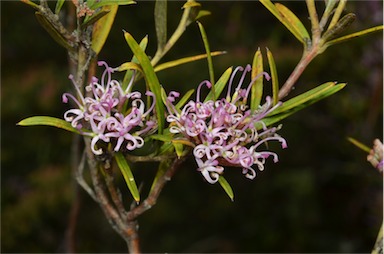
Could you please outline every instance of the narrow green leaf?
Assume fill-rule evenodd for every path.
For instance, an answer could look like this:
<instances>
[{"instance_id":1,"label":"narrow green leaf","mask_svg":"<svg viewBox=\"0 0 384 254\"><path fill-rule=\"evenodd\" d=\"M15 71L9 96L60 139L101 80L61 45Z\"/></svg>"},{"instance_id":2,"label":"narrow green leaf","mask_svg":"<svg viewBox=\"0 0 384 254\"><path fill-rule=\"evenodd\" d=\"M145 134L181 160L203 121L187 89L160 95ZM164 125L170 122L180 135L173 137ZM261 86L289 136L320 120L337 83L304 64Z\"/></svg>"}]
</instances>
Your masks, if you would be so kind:
<instances>
[{"instance_id":1,"label":"narrow green leaf","mask_svg":"<svg viewBox=\"0 0 384 254\"><path fill-rule=\"evenodd\" d=\"M51 126L66 130L72 132L79 134L80 134L79 130L73 127L72 127L71 123L68 122L62 119L46 116L34 116L25 119L16 124L22 126L33 126L40 125Z\"/></svg>"},{"instance_id":2,"label":"narrow green leaf","mask_svg":"<svg viewBox=\"0 0 384 254\"><path fill-rule=\"evenodd\" d=\"M272 84L273 101L273 105L275 105L278 103L279 97L278 99L279 85L277 71L274 59L272 54L267 47L267 54L268 62L271 74Z\"/></svg>"},{"instance_id":3,"label":"narrow green leaf","mask_svg":"<svg viewBox=\"0 0 384 254\"><path fill-rule=\"evenodd\" d=\"M286 22L290 24L291 29L295 31L294 34L303 44L306 41L310 40L310 36L308 32L302 23L294 13L285 6L279 3L274 4L282 16L286 21Z\"/></svg>"},{"instance_id":4,"label":"narrow green leaf","mask_svg":"<svg viewBox=\"0 0 384 254\"><path fill-rule=\"evenodd\" d=\"M192 89L190 90L186 93L184 95L178 102L175 106L177 109L181 109L185 104L194 92L196 90Z\"/></svg>"},{"instance_id":5,"label":"narrow green leaf","mask_svg":"<svg viewBox=\"0 0 384 254\"><path fill-rule=\"evenodd\" d=\"M176 142L172 142L173 146L175 147L175 151L178 158L182 157L183 156L184 148L183 144L181 143Z\"/></svg>"},{"instance_id":6,"label":"narrow green leaf","mask_svg":"<svg viewBox=\"0 0 384 254\"><path fill-rule=\"evenodd\" d=\"M107 38L111 29L113 23L118 9L118 5L107 5L103 6L101 11L109 11L109 13L103 17L98 20L94 25L93 27L92 40L92 44L91 46L94 52L98 55L104 45ZM109 4L109 1L102 1L100 2L108 2Z\"/></svg>"},{"instance_id":7,"label":"narrow green leaf","mask_svg":"<svg viewBox=\"0 0 384 254\"><path fill-rule=\"evenodd\" d=\"M228 196L231 200L232 201L234 201L234 194L232 189L230 185L223 176L219 176L219 177L218 181Z\"/></svg>"},{"instance_id":8,"label":"narrow green leaf","mask_svg":"<svg viewBox=\"0 0 384 254\"><path fill-rule=\"evenodd\" d=\"M203 26L200 22L197 21L203 41L207 56L208 65L210 80L211 85L215 84L214 73L212 57L210 52L210 48L207 36L205 30Z\"/></svg>"},{"instance_id":9,"label":"narrow green leaf","mask_svg":"<svg viewBox=\"0 0 384 254\"><path fill-rule=\"evenodd\" d=\"M261 3L278 19L294 36L300 41L304 44L305 44L305 42L301 35L295 29L292 24L288 21L286 17L282 15L275 5L269 0L260 0Z\"/></svg>"},{"instance_id":10,"label":"narrow green leaf","mask_svg":"<svg viewBox=\"0 0 384 254\"><path fill-rule=\"evenodd\" d=\"M196 7L201 7L201 4L193 0L189 1L187 1L182 7L182 9Z\"/></svg>"},{"instance_id":11,"label":"narrow green leaf","mask_svg":"<svg viewBox=\"0 0 384 254\"><path fill-rule=\"evenodd\" d=\"M148 57L131 35L127 32L124 33L125 38L133 53L137 58L141 65L144 72L146 81L150 89L154 94L156 101L155 107L157 116L158 130L159 134L162 134L164 126L165 117L164 116L164 106L162 102L161 95L161 89L159 81L155 73L150 61Z\"/></svg>"},{"instance_id":12,"label":"narrow green leaf","mask_svg":"<svg viewBox=\"0 0 384 254\"><path fill-rule=\"evenodd\" d=\"M56 29L50 22L50 21L46 19L44 15L39 12L35 12L35 15L38 21L42 26L57 43L61 46L65 48L70 51L74 51L74 47L71 46L68 42Z\"/></svg>"},{"instance_id":13,"label":"narrow green leaf","mask_svg":"<svg viewBox=\"0 0 384 254\"><path fill-rule=\"evenodd\" d=\"M371 149L371 148L362 143L355 139L351 137L347 137L347 140L353 144L357 147L364 151L368 153L370 153Z\"/></svg>"},{"instance_id":14,"label":"narrow green leaf","mask_svg":"<svg viewBox=\"0 0 384 254\"><path fill-rule=\"evenodd\" d=\"M37 4L29 0L22 0L20 1L28 5L37 10L40 10L40 6Z\"/></svg>"},{"instance_id":15,"label":"narrow green leaf","mask_svg":"<svg viewBox=\"0 0 384 254\"><path fill-rule=\"evenodd\" d=\"M340 84L336 85L336 82L327 82L308 91L288 100L284 102L282 106L278 107L277 109L270 113L270 115L273 115L285 112L308 102L309 101L325 95L334 90L336 90L335 92L341 89L346 85L344 84Z\"/></svg>"},{"instance_id":16,"label":"narrow green leaf","mask_svg":"<svg viewBox=\"0 0 384 254\"><path fill-rule=\"evenodd\" d=\"M166 43L167 39L167 0L156 0L154 12L155 25L157 38L158 48L158 50L162 51Z\"/></svg>"},{"instance_id":17,"label":"narrow green leaf","mask_svg":"<svg viewBox=\"0 0 384 254\"><path fill-rule=\"evenodd\" d=\"M55 8L55 14L58 15L65 1L66 0L57 0Z\"/></svg>"},{"instance_id":18,"label":"narrow green leaf","mask_svg":"<svg viewBox=\"0 0 384 254\"><path fill-rule=\"evenodd\" d=\"M129 165L121 152L117 152L116 154L115 152L115 158L119 168L132 195L135 201L138 202L140 201L140 195L132 172Z\"/></svg>"},{"instance_id":19,"label":"narrow green leaf","mask_svg":"<svg viewBox=\"0 0 384 254\"><path fill-rule=\"evenodd\" d=\"M89 8L93 10L96 10L98 8L107 6L112 5L125 5L136 4L136 2L132 0L109 0L105 1L95 1L93 4L89 5Z\"/></svg>"},{"instance_id":20,"label":"narrow green leaf","mask_svg":"<svg viewBox=\"0 0 384 254\"><path fill-rule=\"evenodd\" d=\"M341 15L344 10L344 8L346 4L347 0L340 0L338 5L333 16L331 21L327 29L327 31L333 27L338 22Z\"/></svg>"},{"instance_id":21,"label":"narrow green leaf","mask_svg":"<svg viewBox=\"0 0 384 254\"><path fill-rule=\"evenodd\" d=\"M324 48L326 48L332 45L350 40L351 39L365 35L371 33L379 31L382 31L384 28L383 24L379 26L377 26L367 29L354 33L344 36L338 38L327 42L326 44L325 42Z\"/></svg>"},{"instance_id":22,"label":"narrow green leaf","mask_svg":"<svg viewBox=\"0 0 384 254\"><path fill-rule=\"evenodd\" d=\"M156 185L157 181L165 174L167 170L171 165L171 161L169 160L164 160L159 163L159 166L155 177L150 190L149 194L150 196L153 190Z\"/></svg>"},{"instance_id":23,"label":"narrow green leaf","mask_svg":"<svg viewBox=\"0 0 384 254\"><path fill-rule=\"evenodd\" d=\"M173 134L172 136L170 132L169 134L154 134L150 135L151 140L152 139L159 140L165 142L171 142L173 139Z\"/></svg>"},{"instance_id":24,"label":"narrow green leaf","mask_svg":"<svg viewBox=\"0 0 384 254\"><path fill-rule=\"evenodd\" d=\"M251 99L250 106L251 110L253 110L257 109L260 104L262 96L263 90L263 78L258 78L254 83L252 86L251 91ZM263 61L262 54L260 50L260 48L259 47L255 54L253 59L252 68L251 79L253 80L259 75L263 72Z\"/></svg>"},{"instance_id":25,"label":"narrow green leaf","mask_svg":"<svg viewBox=\"0 0 384 254\"><path fill-rule=\"evenodd\" d=\"M199 11L196 17L196 20L198 20L203 17L206 16L211 15L211 12L206 10L199 10Z\"/></svg>"},{"instance_id":26,"label":"narrow green leaf","mask_svg":"<svg viewBox=\"0 0 384 254\"><path fill-rule=\"evenodd\" d=\"M191 62L199 60L204 59L207 57L207 54L203 54L199 55L182 58L164 63L158 65L154 68L155 72L157 72L180 65ZM211 52L211 56L218 56L226 53L226 51L213 51L215 52Z\"/></svg>"},{"instance_id":27,"label":"narrow green leaf","mask_svg":"<svg viewBox=\"0 0 384 254\"><path fill-rule=\"evenodd\" d=\"M204 101L205 102L209 101L210 100L217 100L227 83L229 79L233 69L232 66L225 71L216 83L211 89L211 90L206 97ZM214 92L212 91L214 88Z\"/></svg>"},{"instance_id":28,"label":"narrow green leaf","mask_svg":"<svg viewBox=\"0 0 384 254\"><path fill-rule=\"evenodd\" d=\"M127 69L127 71L124 77L122 84L122 88L125 89L126 89L132 77L134 71ZM146 36L141 40L139 45L143 52L144 50L144 53L148 44L148 36ZM135 55L133 55L131 62L132 63L139 64L139 62ZM142 73L143 73L141 68L140 66L141 72Z\"/></svg>"},{"instance_id":29,"label":"narrow green leaf","mask_svg":"<svg viewBox=\"0 0 384 254\"><path fill-rule=\"evenodd\" d=\"M91 16L87 16L84 21L81 25L81 29L85 29L86 27L91 25L95 23L100 19L106 15L111 11L108 10L103 10L96 13Z\"/></svg>"}]
</instances>

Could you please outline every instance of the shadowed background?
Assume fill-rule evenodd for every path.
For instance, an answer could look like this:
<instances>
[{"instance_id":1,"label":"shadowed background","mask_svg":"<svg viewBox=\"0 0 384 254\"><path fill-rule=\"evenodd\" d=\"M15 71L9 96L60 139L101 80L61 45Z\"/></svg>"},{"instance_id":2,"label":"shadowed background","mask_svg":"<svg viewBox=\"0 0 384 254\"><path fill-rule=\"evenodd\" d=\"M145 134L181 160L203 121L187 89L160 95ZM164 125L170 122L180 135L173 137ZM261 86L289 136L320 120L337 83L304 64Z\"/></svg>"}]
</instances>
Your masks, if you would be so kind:
<instances>
[{"instance_id":1,"label":"shadowed background","mask_svg":"<svg viewBox=\"0 0 384 254\"><path fill-rule=\"evenodd\" d=\"M366 155L347 141L346 137L351 136L370 146L374 138L382 138L383 122L382 101L382 33L376 33L350 42L333 46L313 61L299 80L292 95L301 93L328 81L348 82L347 86L340 92L284 120L280 134L288 141L288 149L283 150L276 146L280 159L278 164L269 162L253 181L245 178L239 169L226 168L225 175L235 192L235 202L231 202L219 185L211 185L203 181L193 159L189 159L166 186L156 205L139 219L142 252L371 252L382 220L382 177L366 161ZM19 2L2 2L1 9L2 51L1 134L1 248L2 252L62 252L68 250L79 252L126 252L125 243L110 227L100 209L82 189L76 197L75 184L71 174L70 153L73 134L50 127L17 127L16 123L26 117L37 115L62 116L69 106L60 102L62 93L71 91L66 51L55 43L37 22L32 8ZM252 62L254 52L260 47L265 57L267 46L274 55L281 84L285 81L301 56L301 46L283 25L257 1L203 2L203 8L213 13L201 20L205 27L212 50L226 50L228 54L213 58L217 78L230 66L245 65ZM148 55L154 55L156 43L153 15L154 1L140 1L135 5L120 7L114 26L99 59L107 61L110 66L117 66L131 59L132 55L122 33L123 29L131 33L137 41L149 35ZM169 91L173 89L183 92L196 87L203 80L209 78L207 65L205 60L159 72L160 83ZM382 24L382 1L355 2L347 3L347 11L357 13L357 19L348 31L355 31ZM203 53L204 48L197 24L192 24L163 61ZM155 164L134 164L135 179L148 189L155 174ZM182 1L169 2L169 35L176 27L181 14ZM304 2L283 2L301 18L308 29L306 6ZM129 192L124 195L129 200Z\"/></svg>"}]
</instances>

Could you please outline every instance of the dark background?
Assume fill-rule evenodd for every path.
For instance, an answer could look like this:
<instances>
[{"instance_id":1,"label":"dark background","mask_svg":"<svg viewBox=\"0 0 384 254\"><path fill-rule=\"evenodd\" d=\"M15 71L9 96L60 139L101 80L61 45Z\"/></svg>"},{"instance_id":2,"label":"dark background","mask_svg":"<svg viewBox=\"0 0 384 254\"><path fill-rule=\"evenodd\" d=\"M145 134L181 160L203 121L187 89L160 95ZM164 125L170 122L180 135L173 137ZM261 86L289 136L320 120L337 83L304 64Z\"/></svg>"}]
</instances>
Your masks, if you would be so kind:
<instances>
[{"instance_id":1,"label":"dark background","mask_svg":"<svg viewBox=\"0 0 384 254\"><path fill-rule=\"evenodd\" d=\"M218 184L211 185L203 181L193 159L189 159L165 188L156 205L139 219L142 250L146 252L371 252L382 221L382 176L366 162L366 154L345 140L349 135L370 146L374 138L382 138L383 125L382 92L382 33L376 33L350 42L333 46L313 61L296 84L293 94L298 94L328 81L348 82L347 86L340 92L284 120L280 134L288 141L288 149L282 150L276 147L280 157L279 164L267 163L266 169L252 181L245 178L238 169L226 169L226 177L235 191L235 202L231 202ZM78 211L77 224L73 238L76 252L126 252L126 245L110 227L97 204L83 191L76 198L75 185L70 168L71 133L49 127L18 127L15 123L29 116L42 115L61 117L68 106L61 103L62 92L71 91L66 51L55 43L36 21L33 9L23 3L1 1L1 128L1 252L62 252L68 249L67 233L71 211ZM217 78L227 67L251 63L255 51L260 47L265 55L267 47L273 52L278 69L280 83L286 80L301 56L301 45L278 20L256 1L203 2L203 8L211 11L213 15L202 18L212 50L227 50L228 54L213 58ZM148 54L153 56L156 46L153 17L154 1L140 1L135 5L120 7L114 26L99 59L105 60L113 67L131 59L131 52L123 37L122 28L130 33L138 40L149 34ZM176 89L182 92L197 86L203 80L209 78L205 60L159 73L160 82L169 90ZM382 24L382 1L354 1L347 4L347 11L357 13L357 19L348 31L355 31ZM193 23L163 61L203 53L204 49L197 25ZM154 164L134 164L135 180L148 188L155 173ZM169 35L173 32L181 14L182 2L176 1L169 4ZM310 30L305 2L283 2L295 12Z\"/></svg>"}]
</instances>

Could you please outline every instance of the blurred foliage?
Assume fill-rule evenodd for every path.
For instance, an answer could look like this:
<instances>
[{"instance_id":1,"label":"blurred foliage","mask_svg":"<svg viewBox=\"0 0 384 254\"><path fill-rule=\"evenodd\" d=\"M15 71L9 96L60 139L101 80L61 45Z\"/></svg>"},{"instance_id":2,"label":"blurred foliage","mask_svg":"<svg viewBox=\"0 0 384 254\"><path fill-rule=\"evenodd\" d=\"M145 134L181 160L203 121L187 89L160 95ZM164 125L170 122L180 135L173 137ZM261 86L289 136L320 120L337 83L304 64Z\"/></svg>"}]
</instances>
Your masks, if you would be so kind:
<instances>
[{"instance_id":1,"label":"blurred foliage","mask_svg":"<svg viewBox=\"0 0 384 254\"><path fill-rule=\"evenodd\" d=\"M347 87L341 92L314 105L283 121L281 133L288 141L288 148L280 152L280 163L271 164L252 181L245 179L240 172L226 170L226 178L234 189L235 201L231 203L220 186L205 183L197 172L194 160L189 160L165 188L155 207L139 218L142 252L370 252L382 221L382 179L365 160L365 154L345 140L347 136L352 136L369 145L375 137L382 139L383 125L382 92L382 35L378 33L330 48L311 63L298 82L293 94L302 92L328 81L348 82ZM62 252L66 250L65 240L71 206L80 200L80 208L75 237L77 252L126 252L126 245L110 227L99 208L82 190L77 198L72 178L69 158L72 134L49 127L17 127L16 123L27 116L46 115L61 117L67 107L61 103L61 94L69 89L67 56L64 49L57 45L39 25L31 8L18 2L1 2L2 52L1 134L2 198L1 214L2 224L1 252ZM229 54L213 58L217 77L228 67L250 63L258 46L265 54L265 46L273 52L281 82L287 78L300 57L302 47L288 31L258 2L223 1L203 3L204 9L212 11L212 15L203 18L202 22L209 38L211 50L227 50ZM141 1L135 5L119 8L116 21L98 59L107 61L112 66L117 66L131 58L132 54L123 37L122 29L130 32L135 39L149 35L148 55L153 55L156 48L156 33L153 20L154 2ZM209 77L207 64L203 60L159 73L160 82L170 90L174 88L184 93ZM348 11L357 13L357 19L350 29L354 31L382 23L382 1L353 2L347 4ZM197 25L191 25L163 61L203 53L204 48ZM143 188L148 189L155 173L151 163L133 165L136 182L143 182ZM176 24L181 14L179 2L170 2L168 9L170 24ZM300 1L284 3L300 17L307 15L306 5ZM63 7L64 13L69 11L66 2Z\"/></svg>"}]
</instances>

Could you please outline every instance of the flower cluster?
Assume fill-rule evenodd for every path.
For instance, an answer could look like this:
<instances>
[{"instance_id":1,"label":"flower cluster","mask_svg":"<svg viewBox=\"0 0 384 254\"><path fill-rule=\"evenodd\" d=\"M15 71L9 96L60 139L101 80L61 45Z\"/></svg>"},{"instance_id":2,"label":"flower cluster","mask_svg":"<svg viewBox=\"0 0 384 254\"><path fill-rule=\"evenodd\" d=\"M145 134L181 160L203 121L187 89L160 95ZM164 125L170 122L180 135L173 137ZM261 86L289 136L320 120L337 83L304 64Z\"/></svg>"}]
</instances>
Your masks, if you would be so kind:
<instances>
[{"instance_id":1,"label":"flower cluster","mask_svg":"<svg viewBox=\"0 0 384 254\"><path fill-rule=\"evenodd\" d=\"M83 131L83 135L87 135L92 137L91 146L94 154L99 155L103 153L99 140L114 145L114 151L119 151L124 146L129 150L133 150L144 145L143 135L149 134L157 129L157 124L151 118L155 103L155 98L152 92L148 91L144 94L152 98L152 104L149 109L145 112L145 104L141 98L141 93L137 91L131 92L132 87L135 77L135 73L132 77L126 89L123 89L118 81L111 78L111 75L115 70L102 61L97 64L106 68L99 83L98 79L94 77L91 82L86 88L86 92L91 95L84 97L76 84L72 75L69 76L73 83L77 92L78 98L68 93L63 94L62 98L64 103L67 103L70 97L76 103L77 108L70 109L64 113L64 119L69 122L73 127L80 130L84 128L91 131ZM123 111L124 107L128 109Z\"/></svg>"},{"instance_id":2,"label":"flower cluster","mask_svg":"<svg viewBox=\"0 0 384 254\"><path fill-rule=\"evenodd\" d=\"M267 96L265 105L256 110L249 109L246 103L252 85L258 77L251 81L246 89L242 88L246 74L251 71L251 65L244 67L237 67L232 74L228 86L228 90L226 98L214 101L210 100L205 102L200 101L200 91L204 83L209 89L213 85L208 81L203 81L198 87L196 101L189 101L181 110L177 110L173 103L179 95L177 92L170 92L167 98L167 107L169 114L166 119L170 124L170 132L181 134L195 145L193 153L198 166L198 169L209 183L214 183L218 181L219 175L223 173L225 166L241 167L243 173L248 178L252 179L257 175L252 166L256 165L259 170L263 170L265 161L269 156L273 157L274 162L278 162L278 157L276 153L269 151L260 151L260 146L268 141L279 141L284 149L287 145L285 139L276 134L277 128L267 128L262 119L279 106L281 102L272 107L271 98ZM237 72L242 72L239 82L232 96L231 95L231 87ZM269 75L263 72L267 79L269 79Z\"/></svg>"}]
</instances>

